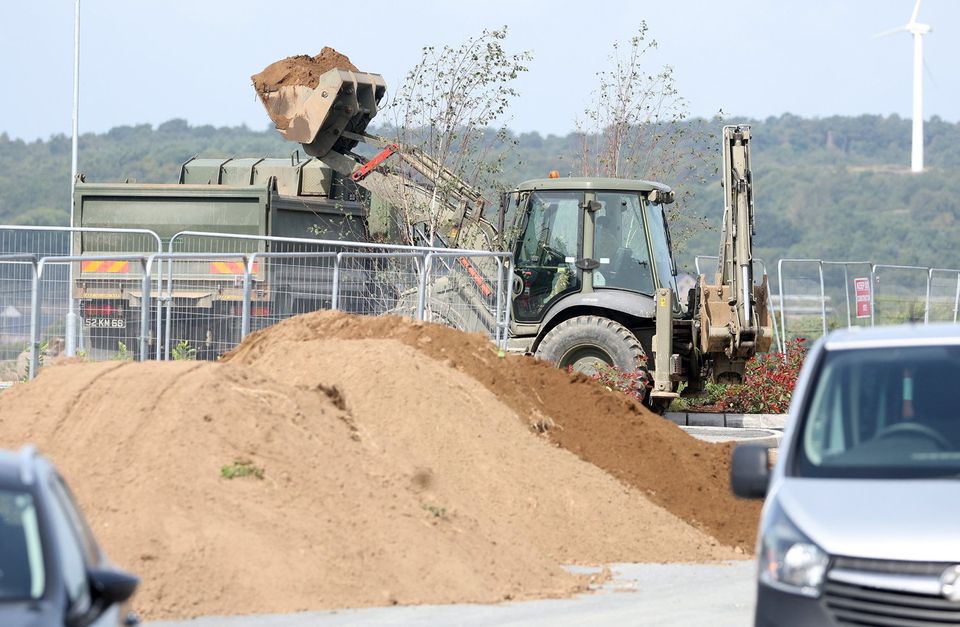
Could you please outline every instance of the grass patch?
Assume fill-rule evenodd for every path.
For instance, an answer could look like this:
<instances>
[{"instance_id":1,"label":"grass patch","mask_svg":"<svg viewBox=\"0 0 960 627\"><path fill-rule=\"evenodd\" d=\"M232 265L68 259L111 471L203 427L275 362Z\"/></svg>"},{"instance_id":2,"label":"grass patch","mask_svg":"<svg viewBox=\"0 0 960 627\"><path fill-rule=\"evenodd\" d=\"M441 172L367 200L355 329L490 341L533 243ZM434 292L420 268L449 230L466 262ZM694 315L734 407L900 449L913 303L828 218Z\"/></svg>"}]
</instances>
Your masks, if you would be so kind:
<instances>
[{"instance_id":1,"label":"grass patch","mask_svg":"<svg viewBox=\"0 0 960 627\"><path fill-rule=\"evenodd\" d=\"M445 507L438 506L433 504L425 503L422 506L424 510L430 512L434 517L444 519L447 517L447 511Z\"/></svg>"},{"instance_id":2,"label":"grass patch","mask_svg":"<svg viewBox=\"0 0 960 627\"><path fill-rule=\"evenodd\" d=\"M252 476L260 479L264 479L264 472L263 468L258 467L248 460L237 459L232 464L224 465L221 469L220 473L223 478L230 479Z\"/></svg>"}]
</instances>

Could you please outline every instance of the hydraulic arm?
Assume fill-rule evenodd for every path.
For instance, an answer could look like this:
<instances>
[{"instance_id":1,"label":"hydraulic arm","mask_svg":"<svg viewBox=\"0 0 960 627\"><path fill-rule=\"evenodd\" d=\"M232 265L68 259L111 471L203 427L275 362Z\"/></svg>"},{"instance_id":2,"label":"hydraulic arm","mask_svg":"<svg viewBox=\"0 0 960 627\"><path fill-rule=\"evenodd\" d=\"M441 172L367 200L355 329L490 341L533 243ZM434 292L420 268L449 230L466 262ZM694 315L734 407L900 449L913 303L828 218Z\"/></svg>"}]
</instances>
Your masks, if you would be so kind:
<instances>
[{"instance_id":1,"label":"hydraulic arm","mask_svg":"<svg viewBox=\"0 0 960 627\"><path fill-rule=\"evenodd\" d=\"M772 338L767 301L768 288L765 275L759 285L755 285L753 267L754 204L750 158L750 126L738 125L723 127L723 172L724 212L717 271L714 283L708 284L705 276L699 277L699 304L700 348L707 364L712 366L713 377L722 382L736 382L741 379L745 362L757 352L769 350Z\"/></svg>"}]
</instances>

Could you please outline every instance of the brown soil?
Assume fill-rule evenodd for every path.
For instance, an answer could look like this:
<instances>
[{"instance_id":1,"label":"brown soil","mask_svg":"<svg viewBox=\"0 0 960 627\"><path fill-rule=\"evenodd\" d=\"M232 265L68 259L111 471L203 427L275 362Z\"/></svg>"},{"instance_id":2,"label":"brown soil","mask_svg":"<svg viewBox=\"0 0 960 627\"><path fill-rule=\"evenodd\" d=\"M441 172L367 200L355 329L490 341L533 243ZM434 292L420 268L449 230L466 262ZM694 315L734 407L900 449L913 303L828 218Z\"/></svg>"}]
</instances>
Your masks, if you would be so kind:
<instances>
[{"instance_id":1,"label":"brown soil","mask_svg":"<svg viewBox=\"0 0 960 627\"><path fill-rule=\"evenodd\" d=\"M290 86L303 85L314 89L318 84L320 76L331 69L337 69L358 72L358 68L352 64L348 57L329 47L324 47L317 56L301 55L291 56L271 64L261 71L251 77L256 91L261 94L275 91L283 86Z\"/></svg>"},{"instance_id":2,"label":"brown soil","mask_svg":"<svg viewBox=\"0 0 960 627\"><path fill-rule=\"evenodd\" d=\"M698 486L717 484L686 451L704 448L675 429L658 436L664 423L600 387L524 358L500 359L483 338L396 318L357 318L335 313L318 313L293 319L254 335L221 363L181 362L70 364L45 367L37 380L0 394L0 447L36 442L63 470L111 558L143 577L134 605L147 618L274 612L401 603L493 602L505 599L562 596L584 588L587 581L564 571L559 564L622 561L699 561L735 558L736 552L647 499L644 495L529 429L530 424L550 425L550 437L583 457L639 468L632 460L658 456L700 478ZM263 477L222 478L221 469L241 459L263 469ZM634 433L632 446L587 446L589 438L619 440ZM596 427L617 411L618 431ZM649 481L621 471L620 478L643 485ZM689 502L713 493L705 490L686 494ZM680 452L658 454L655 443ZM582 411L580 423L569 414Z\"/></svg>"},{"instance_id":3,"label":"brown soil","mask_svg":"<svg viewBox=\"0 0 960 627\"><path fill-rule=\"evenodd\" d=\"M647 495L651 500L727 545L752 553L761 503L734 498L729 483L729 464L733 444L710 444L689 436L680 428L619 393L611 391L582 375L572 375L530 357L508 356L500 359L484 336L468 334L437 325L423 325L400 318L356 318L328 311L292 319L272 328L268 336L253 335L227 358L254 361L280 344L312 343L319 338L359 339L394 338L444 361L473 377L537 429L545 430L553 441Z\"/></svg>"}]
</instances>

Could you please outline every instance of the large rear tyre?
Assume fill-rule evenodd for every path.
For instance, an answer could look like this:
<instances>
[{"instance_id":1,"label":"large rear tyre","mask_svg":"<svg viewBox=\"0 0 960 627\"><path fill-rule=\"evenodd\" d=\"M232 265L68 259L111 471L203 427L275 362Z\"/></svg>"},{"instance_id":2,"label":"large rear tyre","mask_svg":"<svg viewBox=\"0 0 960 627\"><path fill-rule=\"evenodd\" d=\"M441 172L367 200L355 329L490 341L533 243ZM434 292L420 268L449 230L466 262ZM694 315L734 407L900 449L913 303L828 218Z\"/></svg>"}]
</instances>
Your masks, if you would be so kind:
<instances>
[{"instance_id":1,"label":"large rear tyre","mask_svg":"<svg viewBox=\"0 0 960 627\"><path fill-rule=\"evenodd\" d=\"M613 320L597 316L580 316L566 320L550 330L540 343L536 351L536 357L555 363L560 368L574 370L589 375L597 374L597 366L603 364L615 367L622 372L631 373L640 370L646 372L647 362L645 353L637 337L623 325Z\"/></svg>"}]
</instances>

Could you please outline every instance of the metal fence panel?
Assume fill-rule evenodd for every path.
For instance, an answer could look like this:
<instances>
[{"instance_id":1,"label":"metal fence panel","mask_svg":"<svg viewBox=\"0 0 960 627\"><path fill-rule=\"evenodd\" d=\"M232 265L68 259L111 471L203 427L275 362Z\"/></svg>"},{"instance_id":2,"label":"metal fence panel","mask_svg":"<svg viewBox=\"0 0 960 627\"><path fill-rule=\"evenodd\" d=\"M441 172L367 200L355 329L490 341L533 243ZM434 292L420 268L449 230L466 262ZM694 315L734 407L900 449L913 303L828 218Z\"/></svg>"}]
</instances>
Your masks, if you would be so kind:
<instances>
[{"instance_id":1,"label":"metal fence panel","mask_svg":"<svg viewBox=\"0 0 960 627\"><path fill-rule=\"evenodd\" d=\"M34 278L38 259L31 255L0 255L0 385L6 386L17 381L25 380L29 373L31 325L33 305L31 301Z\"/></svg>"},{"instance_id":2,"label":"metal fence panel","mask_svg":"<svg viewBox=\"0 0 960 627\"><path fill-rule=\"evenodd\" d=\"M778 291L775 307L779 308L780 330L782 341L781 350L785 349L786 344L799 337L809 338L817 337L826 331L827 318L832 312L832 304L828 303L825 293L821 261L813 259L783 259L778 262Z\"/></svg>"},{"instance_id":3,"label":"metal fence panel","mask_svg":"<svg viewBox=\"0 0 960 627\"><path fill-rule=\"evenodd\" d=\"M251 301L250 330L255 330L297 314L324 309L334 309L364 315L392 314L419 317L471 330L490 333L492 339L505 341L506 335L502 321L506 319L505 277L500 277L501 265L512 258L512 254L344 241L209 233L186 231L176 234L170 241L169 250L216 253L239 250L251 254ZM476 287L465 289L472 282Z\"/></svg>"},{"instance_id":4,"label":"metal fence panel","mask_svg":"<svg viewBox=\"0 0 960 627\"><path fill-rule=\"evenodd\" d=\"M73 302L83 302L80 313L81 342L78 355L91 360L118 359L122 360L145 359L151 357L150 344L155 328L153 324L155 313L151 308L149 275L146 268L146 257L135 255L111 255L107 256L67 256L47 257L38 261L31 296L31 331L29 377L46 361L66 353L65 346L70 340L69 322ZM122 278L112 280L81 278L81 265L86 264L98 265L103 263L127 267Z\"/></svg>"},{"instance_id":5,"label":"metal fence panel","mask_svg":"<svg viewBox=\"0 0 960 627\"><path fill-rule=\"evenodd\" d=\"M874 325L885 325L909 322L923 322L925 318L927 283L929 268L925 267L877 264L873 267Z\"/></svg>"},{"instance_id":6,"label":"metal fence panel","mask_svg":"<svg viewBox=\"0 0 960 627\"><path fill-rule=\"evenodd\" d=\"M76 261L64 269L51 267L45 280L46 287L43 308L48 311L66 311L61 337L50 337L46 349L52 354L61 348L66 355L80 354L92 359L114 353L125 354L123 350L107 351L99 338L92 344L86 336L88 332L83 323L90 317L103 319L105 311L113 315L115 309L124 309L124 300L129 300L129 293L121 294L108 301L98 296L104 287L120 282L137 286L140 278L136 273L136 263L132 272L123 264L98 263L91 266ZM160 238L154 232L144 229L89 228L0 225L0 254L33 254L39 258L68 256L72 251L90 256L121 255L146 255L162 251ZM29 289L29 282L21 275L16 292ZM84 309L94 312L92 316L84 316ZM159 328L154 328L153 337L159 337ZM6 308L0 296L0 309ZM89 347L92 354L85 355ZM102 330L93 335L100 336Z\"/></svg>"},{"instance_id":7,"label":"metal fence panel","mask_svg":"<svg viewBox=\"0 0 960 627\"><path fill-rule=\"evenodd\" d=\"M934 268L929 271L925 318L926 322L958 322L958 306L960 306L960 270Z\"/></svg>"},{"instance_id":8,"label":"metal fence panel","mask_svg":"<svg viewBox=\"0 0 960 627\"><path fill-rule=\"evenodd\" d=\"M779 295L775 305L780 309L781 329L786 341L800 336L812 341L833 328L945 321L957 322L957 310L960 303L960 270L888 264L875 264L865 261L832 261L817 259L784 259L778 263L778 281ZM863 297L865 307L857 308L857 296ZM858 294L856 287L858 282L867 289Z\"/></svg>"},{"instance_id":9,"label":"metal fence panel","mask_svg":"<svg viewBox=\"0 0 960 627\"><path fill-rule=\"evenodd\" d=\"M151 265L163 278L158 300L162 311L162 359L215 360L237 345L242 340L242 318L249 281L247 274L249 256L241 253L220 253L187 252L181 253L151 255Z\"/></svg>"},{"instance_id":10,"label":"metal fence panel","mask_svg":"<svg viewBox=\"0 0 960 627\"><path fill-rule=\"evenodd\" d=\"M507 280L509 275L509 257L501 253L474 252L431 252L425 262L427 273L418 309L423 312L422 319L443 323L465 331L488 334L502 348L505 344L508 325L511 281Z\"/></svg>"},{"instance_id":11,"label":"metal fence panel","mask_svg":"<svg viewBox=\"0 0 960 627\"><path fill-rule=\"evenodd\" d=\"M869 262L855 261L821 261L824 286L824 295L826 303L826 330L830 330L843 327L866 326L871 325L870 316L858 316L856 287L858 279L869 281L872 275L872 266Z\"/></svg>"}]
</instances>

